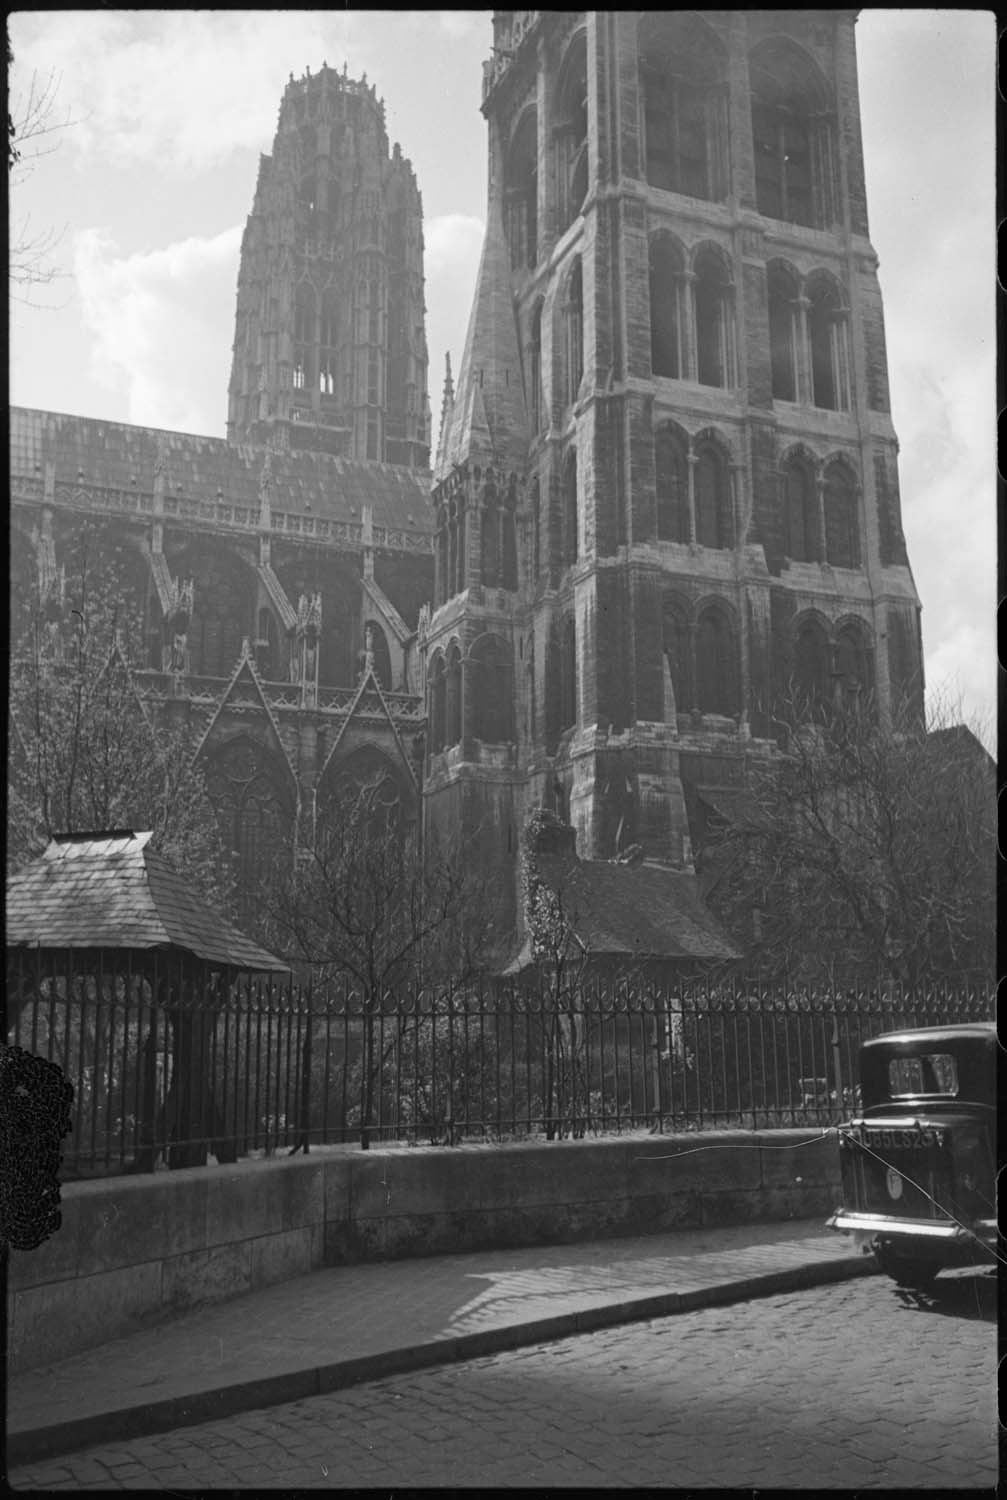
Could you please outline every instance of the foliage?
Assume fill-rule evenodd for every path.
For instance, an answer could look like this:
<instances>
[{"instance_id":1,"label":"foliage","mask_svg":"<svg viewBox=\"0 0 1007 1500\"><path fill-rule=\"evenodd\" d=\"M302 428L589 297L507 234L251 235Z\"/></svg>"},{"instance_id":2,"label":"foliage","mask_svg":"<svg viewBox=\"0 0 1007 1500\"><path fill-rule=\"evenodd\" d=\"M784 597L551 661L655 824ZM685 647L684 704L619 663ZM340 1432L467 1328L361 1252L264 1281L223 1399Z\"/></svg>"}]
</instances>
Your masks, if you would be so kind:
<instances>
[{"instance_id":1,"label":"foliage","mask_svg":"<svg viewBox=\"0 0 1007 1500\"><path fill-rule=\"evenodd\" d=\"M56 110L61 78L53 69L44 78L33 72L26 88L12 94L8 116L8 154L9 188L13 189L34 171L39 161L59 149L60 134L75 123L68 113L62 118L57 117ZM48 285L67 274L51 259L65 233L50 227L40 230L33 227L29 216L12 218L9 264L9 281L16 300L31 303L32 288ZM7 43L8 76L14 61L9 37Z\"/></svg>"},{"instance_id":2,"label":"foliage","mask_svg":"<svg viewBox=\"0 0 1007 1500\"><path fill-rule=\"evenodd\" d=\"M36 581L15 624L9 703L8 810L8 870L40 854L53 835L127 827L154 832L151 848L188 877L207 900L229 913L233 911L233 874L200 771L193 766L191 737L182 726L162 717L155 721L139 694L134 674L142 633L142 608L123 553L100 525L88 523L79 528L67 547L67 575Z\"/></svg>"},{"instance_id":3,"label":"foliage","mask_svg":"<svg viewBox=\"0 0 1007 1500\"><path fill-rule=\"evenodd\" d=\"M995 946L995 774L979 738L956 720L949 704L940 701L926 726L907 709L885 725L869 703L810 715L794 710L781 725L781 755L774 763L752 770L737 816L714 833L701 858L711 906L749 950L749 959L768 975L785 973L813 983L833 976L846 982L878 974L910 984L964 974L993 976Z\"/></svg>"},{"instance_id":4,"label":"foliage","mask_svg":"<svg viewBox=\"0 0 1007 1500\"><path fill-rule=\"evenodd\" d=\"M368 1144L373 1102L382 1066L376 1017L387 996L412 985L458 985L477 972L487 956L491 933L488 894L482 881L454 851L431 843L423 850L417 828L405 822L398 805L384 801L381 776L370 782L345 786L327 803L311 850L305 850L290 873L279 873L269 897L263 939L295 965L310 971L317 985L350 982L363 1009L363 1090L360 1121L362 1146Z\"/></svg>"}]
</instances>

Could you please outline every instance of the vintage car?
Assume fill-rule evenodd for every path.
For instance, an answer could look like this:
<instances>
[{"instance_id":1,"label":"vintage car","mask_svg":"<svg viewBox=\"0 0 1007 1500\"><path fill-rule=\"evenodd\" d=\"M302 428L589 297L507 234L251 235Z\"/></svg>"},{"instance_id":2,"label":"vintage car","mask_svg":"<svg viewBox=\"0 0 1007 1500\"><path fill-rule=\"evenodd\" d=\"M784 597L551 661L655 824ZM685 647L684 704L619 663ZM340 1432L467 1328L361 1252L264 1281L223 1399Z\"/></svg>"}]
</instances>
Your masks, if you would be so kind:
<instances>
[{"instance_id":1,"label":"vintage car","mask_svg":"<svg viewBox=\"0 0 1007 1500\"><path fill-rule=\"evenodd\" d=\"M829 1228L853 1233L857 1242L871 1248L882 1269L900 1285L924 1291L942 1268L985 1263L996 1259L995 1161L996 1141L997 1040L994 1022L940 1026L886 1033L864 1042L860 1052L861 1107L856 1117L839 1129L843 1203L828 1221Z\"/></svg>"}]
</instances>

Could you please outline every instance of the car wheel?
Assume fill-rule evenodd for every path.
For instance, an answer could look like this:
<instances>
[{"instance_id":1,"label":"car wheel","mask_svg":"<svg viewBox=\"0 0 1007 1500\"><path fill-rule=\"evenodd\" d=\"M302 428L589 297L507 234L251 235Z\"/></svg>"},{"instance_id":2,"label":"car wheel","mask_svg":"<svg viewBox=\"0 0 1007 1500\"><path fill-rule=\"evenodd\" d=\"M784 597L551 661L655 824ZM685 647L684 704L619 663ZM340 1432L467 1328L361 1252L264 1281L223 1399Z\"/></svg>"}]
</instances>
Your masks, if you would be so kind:
<instances>
[{"instance_id":1,"label":"car wheel","mask_svg":"<svg viewBox=\"0 0 1007 1500\"><path fill-rule=\"evenodd\" d=\"M925 1291L932 1287L941 1268L940 1264L928 1259L910 1256L893 1249L890 1245L875 1245L874 1250L875 1257L882 1271L895 1281L896 1285L909 1289Z\"/></svg>"}]
</instances>

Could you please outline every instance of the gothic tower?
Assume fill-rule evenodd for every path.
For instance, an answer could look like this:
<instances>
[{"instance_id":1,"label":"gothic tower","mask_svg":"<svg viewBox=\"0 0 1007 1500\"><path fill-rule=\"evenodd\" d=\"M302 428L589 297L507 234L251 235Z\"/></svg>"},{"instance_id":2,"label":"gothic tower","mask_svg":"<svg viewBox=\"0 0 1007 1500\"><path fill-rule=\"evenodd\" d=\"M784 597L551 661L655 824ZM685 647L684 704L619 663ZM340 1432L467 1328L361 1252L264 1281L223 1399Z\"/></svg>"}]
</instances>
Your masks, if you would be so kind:
<instances>
[{"instance_id":1,"label":"gothic tower","mask_svg":"<svg viewBox=\"0 0 1007 1500\"><path fill-rule=\"evenodd\" d=\"M574 823L581 858L609 859L638 844L647 860L687 871L708 810L743 781L746 760L770 752L774 713L795 691L813 704L873 694L884 717L900 697L922 698L919 605L902 533L877 260L868 236L854 35L856 11L494 12L493 57L485 64L483 106L490 133L487 232L469 335L436 465L437 591L426 642L431 721L428 816L511 839L525 809L544 802Z\"/></svg>"},{"instance_id":2,"label":"gothic tower","mask_svg":"<svg viewBox=\"0 0 1007 1500\"><path fill-rule=\"evenodd\" d=\"M396 142L390 156L382 103L366 80L356 81L323 65L321 73L290 81L282 99L272 156L262 156L253 206L242 239L227 430L228 438L426 469L429 461L430 421L424 317L422 210L414 173Z\"/></svg>"}]
</instances>

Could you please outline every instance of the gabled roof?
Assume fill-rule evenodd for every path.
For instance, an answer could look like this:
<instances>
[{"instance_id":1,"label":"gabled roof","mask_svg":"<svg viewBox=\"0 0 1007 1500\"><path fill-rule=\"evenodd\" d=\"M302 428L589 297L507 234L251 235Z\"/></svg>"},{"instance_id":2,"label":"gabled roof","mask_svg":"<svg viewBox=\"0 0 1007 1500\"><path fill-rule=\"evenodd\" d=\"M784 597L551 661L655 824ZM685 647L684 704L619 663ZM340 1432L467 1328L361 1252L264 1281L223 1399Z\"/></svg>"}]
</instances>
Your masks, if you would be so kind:
<instances>
[{"instance_id":1,"label":"gabled roof","mask_svg":"<svg viewBox=\"0 0 1007 1500\"><path fill-rule=\"evenodd\" d=\"M364 506L370 506L375 526L428 535L433 529L429 474L401 466L340 458L301 450L278 452L255 445L18 407L10 409L10 463L12 475L41 475L47 462L54 462L56 483L99 485L134 494L151 493L156 463L163 462L167 500L180 493L187 502L216 502L218 489L227 505L244 508L254 523L258 522L262 473L266 452L270 452L269 494L272 511L360 525Z\"/></svg>"},{"instance_id":2,"label":"gabled roof","mask_svg":"<svg viewBox=\"0 0 1007 1500\"><path fill-rule=\"evenodd\" d=\"M201 737L192 758L194 763L204 753L215 725L229 706L243 708L250 705L263 712L271 731L272 748L279 757L290 776L296 799L297 791L297 776L283 741L275 715L267 699L253 659L248 637L243 639L241 654L232 676ZM242 684L251 688L251 699L240 697Z\"/></svg>"},{"instance_id":3,"label":"gabled roof","mask_svg":"<svg viewBox=\"0 0 1007 1500\"><path fill-rule=\"evenodd\" d=\"M506 471L521 471L526 464L530 438L524 392L508 250L497 195L491 194L486 230L467 335L450 413L450 428L439 463L445 473L455 466L467 462L501 467Z\"/></svg>"},{"instance_id":4,"label":"gabled roof","mask_svg":"<svg viewBox=\"0 0 1007 1500\"><path fill-rule=\"evenodd\" d=\"M588 956L645 959L673 959L695 961L734 960L742 957L701 901L693 874L646 862L630 865L612 861L587 861L560 854L540 854L537 860L538 875L560 895L571 934ZM530 947L525 962L531 960Z\"/></svg>"},{"instance_id":5,"label":"gabled roof","mask_svg":"<svg viewBox=\"0 0 1007 1500\"><path fill-rule=\"evenodd\" d=\"M415 786L416 778L414 769L404 748L400 734L379 681L373 670L369 668L362 676L356 691L334 738L316 782L316 787L320 788L330 768L337 759L341 744L346 737L355 718L364 716L367 709L376 707L378 711L377 717L386 719L393 739L410 780ZM375 717L373 711L365 716L371 719Z\"/></svg>"},{"instance_id":6,"label":"gabled roof","mask_svg":"<svg viewBox=\"0 0 1007 1500\"><path fill-rule=\"evenodd\" d=\"M168 949L186 952L210 963L253 972L288 973L288 966L238 931L194 892L189 882L149 848L150 832L121 831L61 836L53 838L41 857L7 880L6 943L8 947L141 950Z\"/></svg>"}]
</instances>

